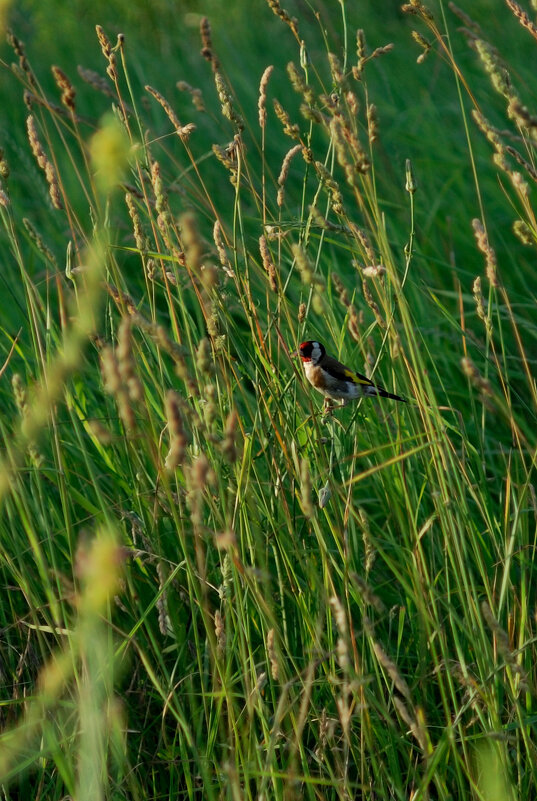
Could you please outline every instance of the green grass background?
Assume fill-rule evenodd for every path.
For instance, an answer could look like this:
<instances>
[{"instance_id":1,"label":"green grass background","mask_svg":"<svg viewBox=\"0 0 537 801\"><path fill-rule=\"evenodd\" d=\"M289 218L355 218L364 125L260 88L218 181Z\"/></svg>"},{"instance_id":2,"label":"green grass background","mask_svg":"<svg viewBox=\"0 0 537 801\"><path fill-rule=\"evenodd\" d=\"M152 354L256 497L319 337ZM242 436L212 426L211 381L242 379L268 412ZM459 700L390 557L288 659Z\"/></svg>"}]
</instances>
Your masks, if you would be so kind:
<instances>
[{"instance_id":1,"label":"green grass background","mask_svg":"<svg viewBox=\"0 0 537 801\"><path fill-rule=\"evenodd\" d=\"M499 2L460 2L475 27L441 1L402 10L398 2L290 2L283 7L297 20L298 34L264 2L203 3L21 2L7 8L7 25L25 46L26 68L7 44L2 49L0 327L0 538L2 660L0 778L3 798L73 799L530 799L536 797L535 411L535 143L534 10ZM326 415L290 352L308 338L320 339L330 352L409 400L406 405L370 399ZM118 83L108 79L109 97L83 82L77 65L107 74L94 25L100 24L115 47ZM32 154L26 130L29 112L57 178L63 209L53 208L45 175ZM50 65L61 67L76 89L75 116L63 105ZM146 85L163 94L181 123L197 127L185 143ZM368 51L394 43L357 72L356 30L364 30ZM276 203L282 159L298 141L303 149L291 160L282 206ZM213 62L201 56L200 22L206 15L211 23ZM265 127L258 120L259 81L270 64ZM286 67L291 60L311 90L306 99L292 87ZM297 127L296 139L286 135L272 105L275 97ZM488 118L501 160L471 115L474 108ZM487 229L490 267L471 226L476 218ZM197 110L177 80L202 90L206 111ZM432 45L422 64L414 30ZM366 120L372 103L379 118L376 139ZM216 220L227 261L224 269L213 233ZM327 187L329 175L342 193L343 210ZM271 255L264 265L258 239L264 234ZM227 166L216 158L213 144L227 149ZM490 44L487 58L480 57L476 39ZM364 173L355 168L365 152L370 165ZM300 111L307 100L319 121ZM380 277L362 271L382 264Z\"/></svg>"}]
</instances>

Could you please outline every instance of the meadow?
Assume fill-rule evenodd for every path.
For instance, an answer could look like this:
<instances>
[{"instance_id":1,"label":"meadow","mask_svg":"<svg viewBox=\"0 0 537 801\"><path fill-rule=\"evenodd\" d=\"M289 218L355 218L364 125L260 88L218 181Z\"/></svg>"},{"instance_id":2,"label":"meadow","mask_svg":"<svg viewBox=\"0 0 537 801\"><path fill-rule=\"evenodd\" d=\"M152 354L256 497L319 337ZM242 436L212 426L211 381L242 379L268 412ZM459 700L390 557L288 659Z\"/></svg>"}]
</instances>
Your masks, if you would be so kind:
<instances>
[{"instance_id":1,"label":"meadow","mask_svg":"<svg viewBox=\"0 0 537 801\"><path fill-rule=\"evenodd\" d=\"M94 3L24 0L0 5L3 30L0 135L0 567L1 585L0 790L4 801L226 800L511 801L537 798L537 647L536 560L537 359L535 183L537 179L536 0L482 0L393 2L320 0ZM370 397L326 413L293 351L310 338L408 403Z\"/></svg>"}]
</instances>

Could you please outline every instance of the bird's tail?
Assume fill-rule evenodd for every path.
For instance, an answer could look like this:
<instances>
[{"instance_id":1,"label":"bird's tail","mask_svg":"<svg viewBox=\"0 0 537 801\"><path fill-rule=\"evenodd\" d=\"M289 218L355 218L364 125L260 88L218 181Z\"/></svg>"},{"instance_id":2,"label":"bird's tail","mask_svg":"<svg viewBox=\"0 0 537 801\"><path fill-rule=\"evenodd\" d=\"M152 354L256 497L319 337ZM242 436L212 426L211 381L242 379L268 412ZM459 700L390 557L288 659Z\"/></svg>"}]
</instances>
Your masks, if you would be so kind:
<instances>
[{"instance_id":1,"label":"bird's tail","mask_svg":"<svg viewBox=\"0 0 537 801\"><path fill-rule=\"evenodd\" d=\"M403 398L395 394L389 392L379 386L372 384L364 389L364 394L368 396L377 396L392 399L401 402L408 402Z\"/></svg>"}]
</instances>

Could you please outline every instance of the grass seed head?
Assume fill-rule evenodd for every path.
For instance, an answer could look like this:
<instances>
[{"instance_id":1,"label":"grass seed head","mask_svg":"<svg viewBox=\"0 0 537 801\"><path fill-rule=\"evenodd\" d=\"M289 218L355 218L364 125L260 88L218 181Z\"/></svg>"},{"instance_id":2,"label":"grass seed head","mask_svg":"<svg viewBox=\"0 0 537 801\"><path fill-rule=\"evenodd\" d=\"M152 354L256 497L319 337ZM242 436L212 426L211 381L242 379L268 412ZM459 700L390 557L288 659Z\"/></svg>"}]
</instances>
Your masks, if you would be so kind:
<instances>
[{"instance_id":1,"label":"grass seed head","mask_svg":"<svg viewBox=\"0 0 537 801\"><path fill-rule=\"evenodd\" d=\"M79 75L85 82L96 90L109 97L113 98L117 97L107 81L103 76L96 72L78 65L77 70Z\"/></svg>"},{"instance_id":2,"label":"grass seed head","mask_svg":"<svg viewBox=\"0 0 537 801\"><path fill-rule=\"evenodd\" d=\"M278 180L277 206L282 207L284 203L285 193L285 185L289 172L291 161L296 154L302 150L302 145L298 144L291 148L284 158Z\"/></svg>"},{"instance_id":3,"label":"grass seed head","mask_svg":"<svg viewBox=\"0 0 537 801\"><path fill-rule=\"evenodd\" d=\"M279 665L275 641L275 631L272 627L267 633L266 643L268 659L270 664L272 677L276 682L279 678Z\"/></svg>"},{"instance_id":4,"label":"grass seed head","mask_svg":"<svg viewBox=\"0 0 537 801\"><path fill-rule=\"evenodd\" d=\"M39 139L36 123L32 114L27 117L27 130L30 147L39 167L44 171L49 188L49 192L53 207L58 210L64 209L58 180L55 168L48 158Z\"/></svg>"},{"instance_id":5,"label":"grass seed head","mask_svg":"<svg viewBox=\"0 0 537 801\"><path fill-rule=\"evenodd\" d=\"M179 91L186 92L191 95L192 102L196 110L200 112L204 112L206 110L202 92L199 88L192 87L190 84L185 81L178 81L176 85Z\"/></svg>"},{"instance_id":6,"label":"grass seed head","mask_svg":"<svg viewBox=\"0 0 537 801\"><path fill-rule=\"evenodd\" d=\"M258 110L259 126L263 129L266 124L267 114L266 110L267 90L268 83L274 67L271 65L264 70L260 81L258 101Z\"/></svg>"},{"instance_id":7,"label":"grass seed head","mask_svg":"<svg viewBox=\"0 0 537 801\"><path fill-rule=\"evenodd\" d=\"M277 271L269 249L266 237L263 234L259 239L259 246L262 263L264 269L267 274L272 291L277 292L278 290Z\"/></svg>"},{"instance_id":8,"label":"grass seed head","mask_svg":"<svg viewBox=\"0 0 537 801\"><path fill-rule=\"evenodd\" d=\"M221 446L224 457L230 463L234 463L237 458L237 452L236 441L238 421L238 414L236 409L234 407L229 414L226 421L223 440Z\"/></svg>"},{"instance_id":9,"label":"grass seed head","mask_svg":"<svg viewBox=\"0 0 537 801\"><path fill-rule=\"evenodd\" d=\"M219 62L217 57L213 50L210 23L208 17L203 17L200 22L200 33L202 44L201 54L206 60L210 62L214 72L219 69Z\"/></svg>"},{"instance_id":10,"label":"grass seed head","mask_svg":"<svg viewBox=\"0 0 537 801\"><path fill-rule=\"evenodd\" d=\"M497 261L495 252L489 242L487 233L482 223L479 219L473 219L472 224L478 248L485 255L486 261L486 274L491 286L498 287L499 283L497 277Z\"/></svg>"},{"instance_id":11,"label":"grass seed head","mask_svg":"<svg viewBox=\"0 0 537 801\"><path fill-rule=\"evenodd\" d=\"M165 408L169 439L169 450L165 460L165 469L171 472L184 463L187 449L188 440L185 431L183 418L180 405L180 398L175 391L170 390L166 393L165 402Z\"/></svg>"},{"instance_id":12,"label":"grass seed head","mask_svg":"<svg viewBox=\"0 0 537 801\"><path fill-rule=\"evenodd\" d=\"M312 498L312 487L309 461L306 459L302 459L300 463L300 482L301 504L302 510L306 518L311 519L314 515L314 508Z\"/></svg>"},{"instance_id":13,"label":"grass seed head","mask_svg":"<svg viewBox=\"0 0 537 801\"><path fill-rule=\"evenodd\" d=\"M96 31L98 40L103 54L108 62L107 73L111 80L117 82L118 77L116 63L116 56L113 50L111 43L103 29L100 25L96 25Z\"/></svg>"},{"instance_id":14,"label":"grass seed head","mask_svg":"<svg viewBox=\"0 0 537 801\"><path fill-rule=\"evenodd\" d=\"M214 617L214 621L216 642L216 657L219 661L224 657L226 648L226 636L224 620L221 614L220 610L216 609Z\"/></svg>"},{"instance_id":15,"label":"grass seed head","mask_svg":"<svg viewBox=\"0 0 537 801\"><path fill-rule=\"evenodd\" d=\"M58 87L61 91L61 102L66 108L73 112L75 111L75 100L76 92L70 80L62 69L56 66L51 67L54 79Z\"/></svg>"}]
</instances>

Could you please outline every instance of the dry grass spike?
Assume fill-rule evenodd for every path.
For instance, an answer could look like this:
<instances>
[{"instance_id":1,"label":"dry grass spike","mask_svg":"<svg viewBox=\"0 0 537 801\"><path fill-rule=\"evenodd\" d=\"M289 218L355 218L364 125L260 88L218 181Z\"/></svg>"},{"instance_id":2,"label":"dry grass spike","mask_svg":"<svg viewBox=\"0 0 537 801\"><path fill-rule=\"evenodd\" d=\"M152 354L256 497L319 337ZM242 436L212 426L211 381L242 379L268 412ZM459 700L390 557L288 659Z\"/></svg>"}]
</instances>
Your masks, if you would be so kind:
<instances>
[{"instance_id":1,"label":"dry grass spike","mask_svg":"<svg viewBox=\"0 0 537 801\"><path fill-rule=\"evenodd\" d=\"M261 128L264 128L266 124L267 114L266 110L267 90L268 83L274 67L271 65L264 70L260 81L258 103L259 124Z\"/></svg>"},{"instance_id":2,"label":"dry grass spike","mask_svg":"<svg viewBox=\"0 0 537 801\"><path fill-rule=\"evenodd\" d=\"M70 80L64 72L58 66L52 66L51 68L54 79L58 87L61 91L61 102L65 107L74 113L75 109L75 100L76 92Z\"/></svg>"}]
</instances>

